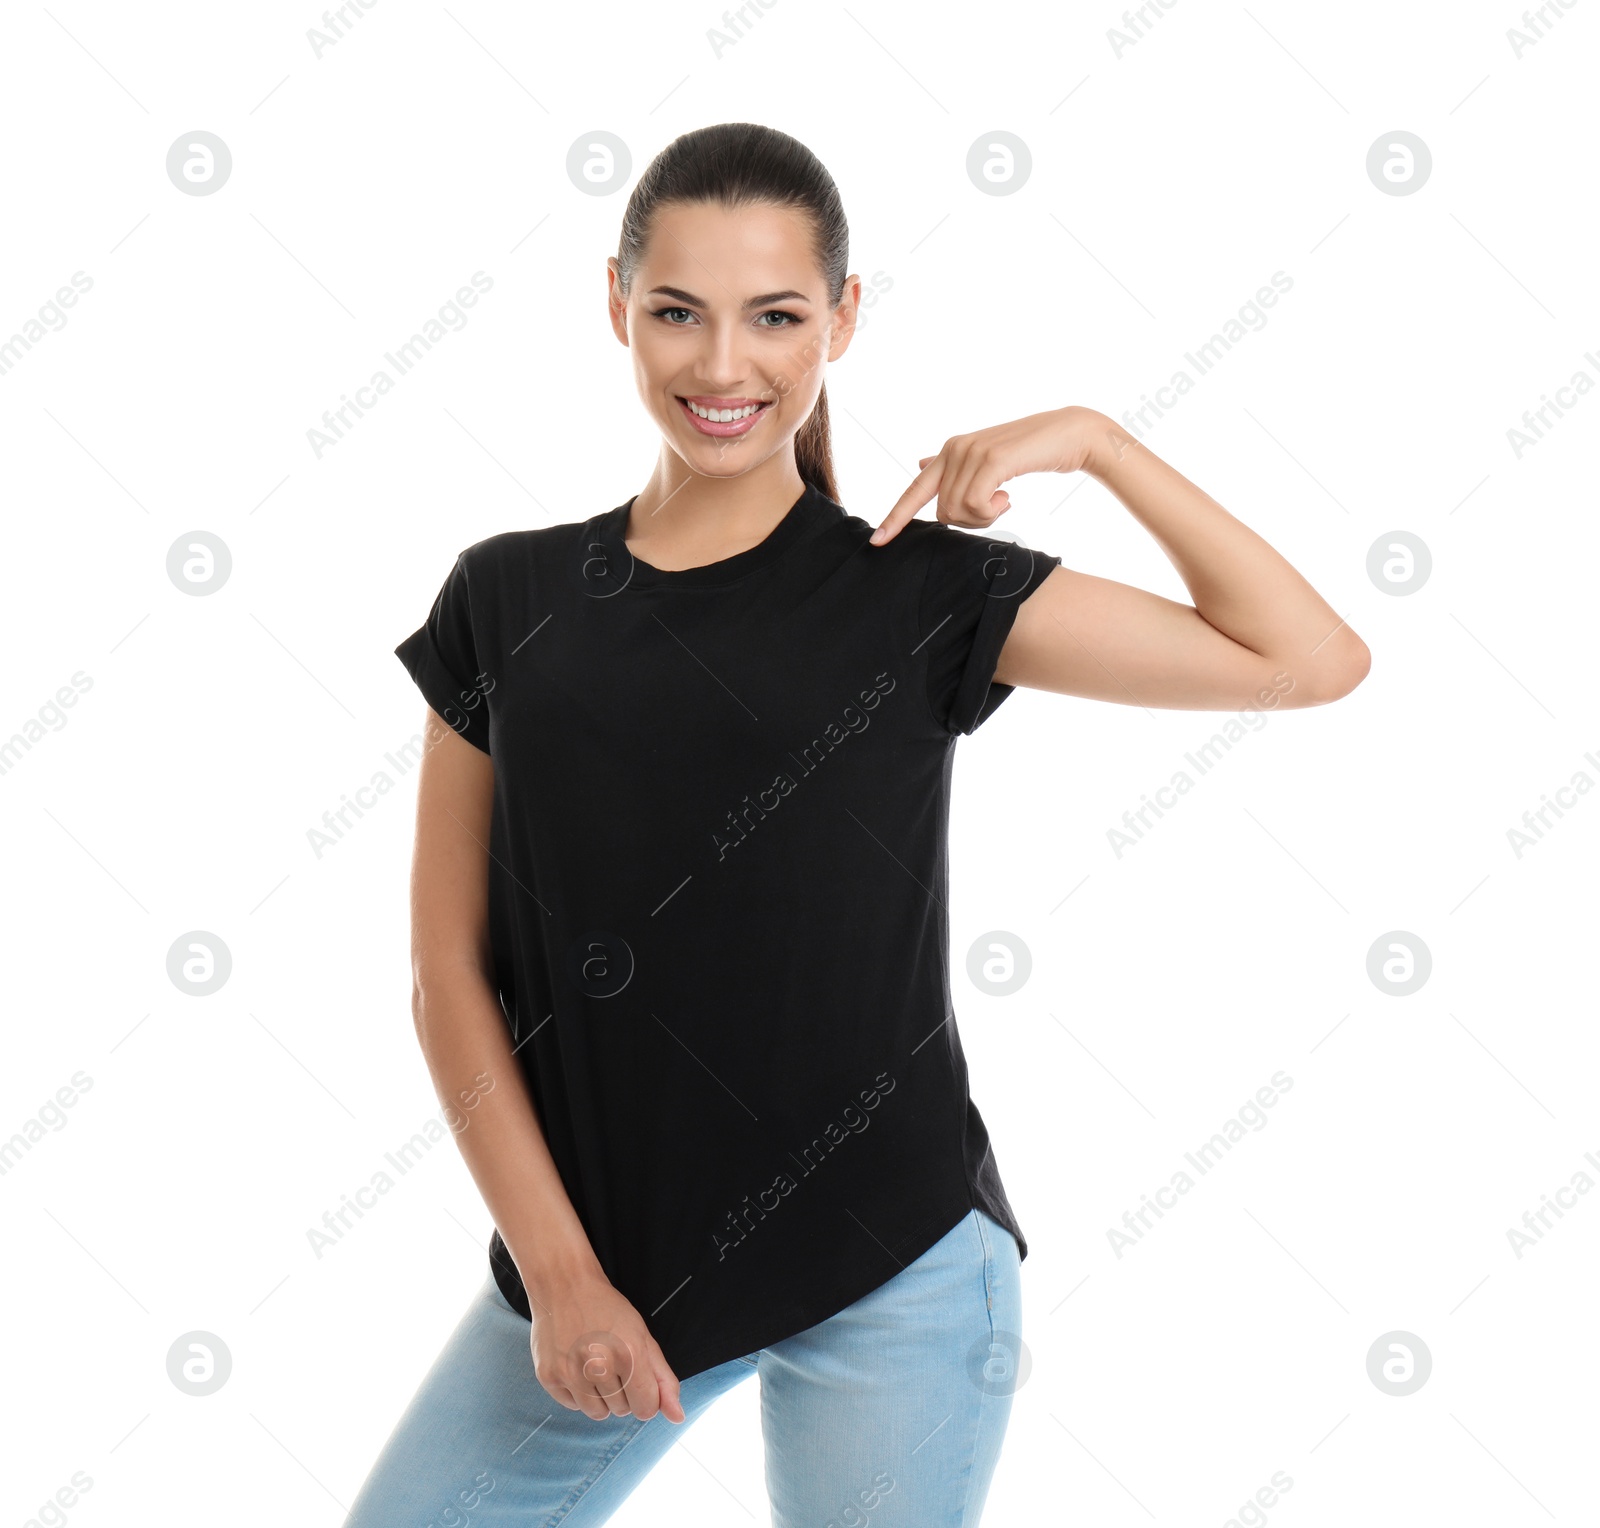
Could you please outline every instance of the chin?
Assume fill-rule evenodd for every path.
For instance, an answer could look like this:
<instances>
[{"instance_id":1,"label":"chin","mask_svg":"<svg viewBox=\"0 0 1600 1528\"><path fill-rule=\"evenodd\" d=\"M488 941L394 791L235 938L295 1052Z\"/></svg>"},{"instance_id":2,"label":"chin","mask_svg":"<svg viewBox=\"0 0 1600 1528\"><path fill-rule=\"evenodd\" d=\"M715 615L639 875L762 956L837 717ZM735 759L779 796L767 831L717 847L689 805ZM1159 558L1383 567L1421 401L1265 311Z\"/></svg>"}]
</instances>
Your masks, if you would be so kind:
<instances>
[{"instance_id":1,"label":"chin","mask_svg":"<svg viewBox=\"0 0 1600 1528\"><path fill-rule=\"evenodd\" d=\"M713 478L737 478L771 456L776 448L772 443L775 439L781 446L784 436L769 433L766 427L777 421L767 420L764 424L760 439L736 437L720 441L700 435L676 422L663 432L677 454L698 475Z\"/></svg>"},{"instance_id":2,"label":"chin","mask_svg":"<svg viewBox=\"0 0 1600 1528\"><path fill-rule=\"evenodd\" d=\"M717 479L732 479L742 476L765 459L769 453L756 454L749 451L728 451L707 450L697 444L687 449L678 444L678 453L693 472L702 477Z\"/></svg>"}]
</instances>

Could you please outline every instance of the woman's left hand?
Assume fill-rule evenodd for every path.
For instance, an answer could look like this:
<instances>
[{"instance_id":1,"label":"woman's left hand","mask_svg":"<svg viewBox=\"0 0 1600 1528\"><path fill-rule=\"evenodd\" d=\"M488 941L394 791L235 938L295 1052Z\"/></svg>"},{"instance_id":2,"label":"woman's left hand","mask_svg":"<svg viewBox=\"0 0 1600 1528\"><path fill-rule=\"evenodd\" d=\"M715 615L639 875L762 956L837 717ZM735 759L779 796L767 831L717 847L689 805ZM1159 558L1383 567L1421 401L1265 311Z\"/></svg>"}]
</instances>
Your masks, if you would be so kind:
<instances>
[{"instance_id":1,"label":"woman's left hand","mask_svg":"<svg viewBox=\"0 0 1600 1528\"><path fill-rule=\"evenodd\" d=\"M936 496L938 522L984 529L1010 507L1010 499L1000 484L1027 473L1091 470L1106 449L1114 449L1115 426L1107 416L1082 406L1068 406L948 439L936 455L919 460L921 470L874 533L871 543L883 545Z\"/></svg>"}]
</instances>

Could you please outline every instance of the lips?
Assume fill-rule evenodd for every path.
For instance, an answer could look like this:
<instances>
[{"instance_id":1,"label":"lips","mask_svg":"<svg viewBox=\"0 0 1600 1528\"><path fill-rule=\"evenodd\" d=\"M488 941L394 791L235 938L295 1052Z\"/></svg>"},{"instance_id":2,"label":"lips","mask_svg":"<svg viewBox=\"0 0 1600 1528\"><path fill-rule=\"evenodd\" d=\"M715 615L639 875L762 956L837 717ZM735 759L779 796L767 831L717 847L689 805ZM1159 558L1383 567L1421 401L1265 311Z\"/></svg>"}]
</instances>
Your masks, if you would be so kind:
<instances>
[{"instance_id":1,"label":"lips","mask_svg":"<svg viewBox=\"0 0 1600 1528\"><path fill-rule=\"evenodd\" d=\"M772 407L771 401L752 398L728 398L694 395L689 397L678 396L676 400L685 418L698 432L717 438L740 437L754 427ZM752 411L739 417L726 420L705 418L690 405L696 405L708 412L737 412L748 408Z\"/></svg>"}]
</instances>

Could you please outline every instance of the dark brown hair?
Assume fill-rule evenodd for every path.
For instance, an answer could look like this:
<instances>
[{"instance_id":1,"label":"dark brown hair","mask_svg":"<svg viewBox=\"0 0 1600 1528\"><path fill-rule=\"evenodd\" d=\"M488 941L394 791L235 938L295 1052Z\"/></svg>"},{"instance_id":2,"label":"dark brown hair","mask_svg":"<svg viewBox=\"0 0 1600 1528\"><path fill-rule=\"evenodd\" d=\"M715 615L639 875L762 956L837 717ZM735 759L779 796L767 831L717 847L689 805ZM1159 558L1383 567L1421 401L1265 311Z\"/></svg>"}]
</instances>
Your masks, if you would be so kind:
<instances>
[{"instance_id":1,"label":"dark brown hair","mask_svg":"<svg viewBox=\"0 0 1600 1528\"><path fill-rule=\"evenodd\" d=\"M808 214L813 226L817 260L824 277L830 307L842 300L848 265L848 228L837 187L825 167L803 143L780 131L752 123L724 123L684 133L660 151L641 174L624 212L617 259L624 296L645 248L655 212L666 203L714 202L731 208L758 202L794 207ZM794 437L796 464L802 479L831 499L839 499L833 469L826 388L821 389L813 411Z\"/></svg>"}]
</instances>

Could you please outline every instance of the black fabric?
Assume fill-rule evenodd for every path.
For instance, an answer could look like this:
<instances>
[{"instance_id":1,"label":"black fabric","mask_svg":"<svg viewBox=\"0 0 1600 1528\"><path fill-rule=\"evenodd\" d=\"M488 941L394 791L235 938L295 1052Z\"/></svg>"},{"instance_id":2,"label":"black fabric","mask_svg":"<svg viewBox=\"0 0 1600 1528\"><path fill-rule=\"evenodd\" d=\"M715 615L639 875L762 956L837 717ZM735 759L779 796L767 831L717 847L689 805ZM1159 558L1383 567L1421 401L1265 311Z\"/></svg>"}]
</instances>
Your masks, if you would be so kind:
<instances>
[{"instance_id":1,"label":"black fabric","mask_svg":"<svg viewBox=\"0 0 1600 1528\"><path fill-rule=\"evenodd\" d=\"M424 624L395 649L434 711L495 761L488 901L495 976L522 1071L563 1182L607 1277L639 1309L680 1379L771 1344L831 1316L887 1281L978 1206L1025 1244L974 1102L952 1009L948 949L947 831L954 745L1011 694L991 677L1018 608L1061 559L934 522L913 520L886 547L869 546L870 525L809 488L759 546L701 568L663 572L633 557L624 540L630 502L585 521L495 535L461 551ZM528 1316L527 1293L496 1230L490 1264L507 1301Z\"/></svg>"},{"instance_id":2,"label":"black fabric","mask_svg":"<svg viewBox=\"0 0 1600 1528\"><path fill-rule=\"evenodd\" d=\"M395 649L434 711L453 728L484 752L490 752L488 717L484 699L492 681L478 666L468 577L464 551L438 594L426 624Z\"/></svg>"}]
</instances>

